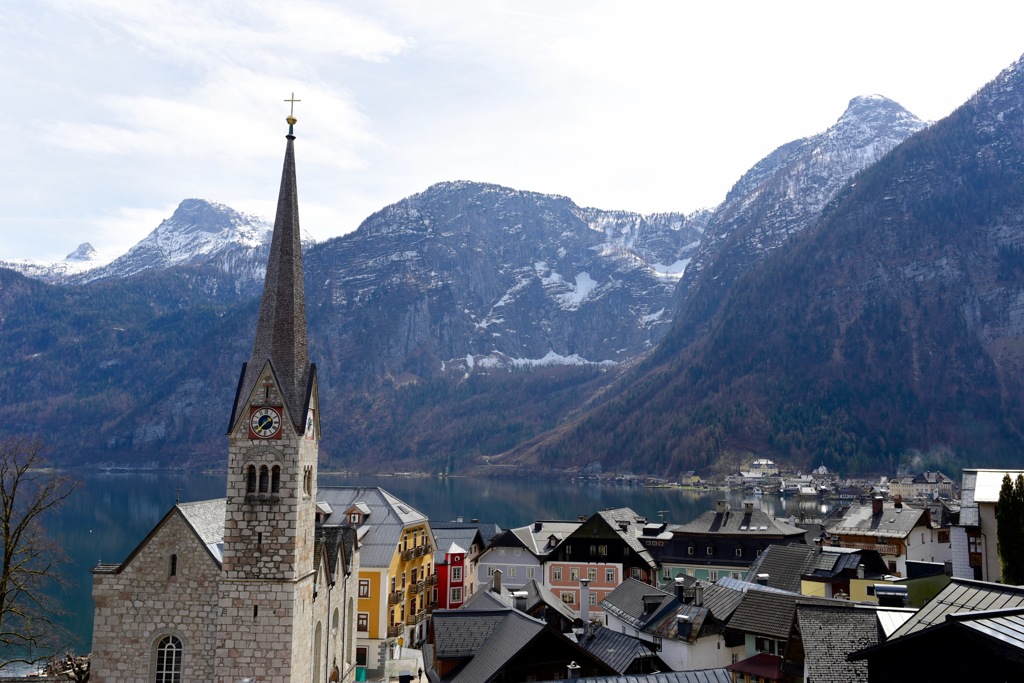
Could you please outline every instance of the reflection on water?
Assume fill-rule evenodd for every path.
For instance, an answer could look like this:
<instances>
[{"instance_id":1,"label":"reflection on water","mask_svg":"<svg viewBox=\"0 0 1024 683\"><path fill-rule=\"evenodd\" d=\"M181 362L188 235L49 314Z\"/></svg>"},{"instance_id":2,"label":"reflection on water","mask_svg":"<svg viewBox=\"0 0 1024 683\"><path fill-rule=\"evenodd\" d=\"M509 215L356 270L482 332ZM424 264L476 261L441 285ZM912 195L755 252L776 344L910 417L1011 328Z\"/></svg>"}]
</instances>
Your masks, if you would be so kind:
<instances>
[{"instance_id":1,"label":"reflection on water","mask_svg":"<svg viewBox=\"0 0 1024 683\"><path fill-rule=\"evenodd\" d=\"M735 507L744 501L743 494L721 491L648 488L545 479L501 480L380 477L321 474L320 485L347 485L380 486L435 520L478 519L509 527L524 526L536 520L573 519L609 507L629 507L653 521L664 519L670 523L683 523L714 507L717 498L725 498ZM125 559L172 507L177 497L184 502L224 497L225 475L182 472L138 473L75 473L83 486L70 498L60 513L47 520L49 534L63 545L71 563L65 568L66 590L61 594L68 613L63 623L79 640L74 646L77 652L88 652L92 631L91 568L98 562L119 562ZM773 496L748 497L772 516L799 515L799 503ZM807 516L821 514L816 502L802 503Z\"/></svg>"}]
</instances>

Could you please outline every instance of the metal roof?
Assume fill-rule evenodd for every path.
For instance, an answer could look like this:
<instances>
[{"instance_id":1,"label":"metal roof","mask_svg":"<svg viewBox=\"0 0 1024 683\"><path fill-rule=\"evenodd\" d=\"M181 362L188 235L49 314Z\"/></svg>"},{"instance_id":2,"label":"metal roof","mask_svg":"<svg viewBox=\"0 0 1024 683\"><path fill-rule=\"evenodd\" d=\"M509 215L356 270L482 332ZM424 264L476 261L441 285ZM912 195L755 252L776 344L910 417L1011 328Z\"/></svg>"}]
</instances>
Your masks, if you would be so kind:
<instances>
[{"instance_id":1,"label":"metal roof","mask_svg":"<svg viewBox=\"0 0 1024 683\"><path fill-rule=\"evenodd\" d=\"M725 669L708 669L704 670L659 673L653 674L630 674L619 676L588 677L576 679L582 683L732 683L732 675ZM549 681L543 683L555 683Z\"/></svg>"},{"instance_id":2,"label":"metal roof","mask_svg":"<svg viewBox=\"0 0 1024 683\"><path fill-rule=\"evenodd\" d=\"M957 578L953 577L945 588L893 633L890 640L906 636L943 622L952 615L973 612L981 612L1024 607L1024 587L1019 587Z\"/></svg>"},{"instance_id":3,"label":"metal roof","mask_svg":"<svg viewBox=\"0 0 1024 683\"><path fill-rule=\"evenodd\" d=\"M317 501L326 502L335 512L325 519L324 526L338 526L347 522L343 513L336 512L350 509L354 505L364 504L370 511L359 528L360 546L360 563L361 567L386 568L390 566L406 528L419 524L425 524L429 521L425 515L380 487L340 486L318 487Z\"/></svg>"}]
</instances>

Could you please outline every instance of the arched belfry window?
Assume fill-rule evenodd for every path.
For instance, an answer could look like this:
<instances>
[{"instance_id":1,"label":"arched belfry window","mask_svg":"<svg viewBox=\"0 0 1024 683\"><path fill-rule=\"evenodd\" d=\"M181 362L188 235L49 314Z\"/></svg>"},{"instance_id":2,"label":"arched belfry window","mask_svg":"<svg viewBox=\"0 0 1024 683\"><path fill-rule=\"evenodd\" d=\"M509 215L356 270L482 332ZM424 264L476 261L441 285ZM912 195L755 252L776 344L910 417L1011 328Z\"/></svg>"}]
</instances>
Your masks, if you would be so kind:
<instances>
[{"instance_id":1,"label":"arched belfry window","mask_svg":"<svg viewBox=\"0 0 1024 683\"><path fill-rule=\"evenodd\" d=\"M280 493L280 488L281 470L280 466L274 465L272 469L271 484L271 493L276 494Z\"/></svg>"},{"instance_id":2,"label":"arched belfry window","mask_svg":"<svg viewBox=\"0 0 1024 683\"><path fill-rule=\"evenodd\" d=\"M246 489L247 493L256 493L257 487L257 474L255 465L249 465L247 469L246 478Z\"/></svg>"},{"instance_id":3,"label":"arched belfry window","mask_svg":"<svg viewBox=\"0 0 1024 683\"><path fill-rule=\"evenodd\" d=\"M259 493L267 493L269 489L269 471L266 465L261 466L259 476Z\"/></svg>"},{"instance_id":4,"label":"arched belfry window","mask_svg":"<svg viewBox=\"0 0 1024 683\"><path fill-rule=\"evenodd\" d=\"M181 641L173 635L166 635L157 643L155 665L154 669L155 675L154 679L155 683L182 683L182 665L183 647Z\"/></svg>"}]
</instances>

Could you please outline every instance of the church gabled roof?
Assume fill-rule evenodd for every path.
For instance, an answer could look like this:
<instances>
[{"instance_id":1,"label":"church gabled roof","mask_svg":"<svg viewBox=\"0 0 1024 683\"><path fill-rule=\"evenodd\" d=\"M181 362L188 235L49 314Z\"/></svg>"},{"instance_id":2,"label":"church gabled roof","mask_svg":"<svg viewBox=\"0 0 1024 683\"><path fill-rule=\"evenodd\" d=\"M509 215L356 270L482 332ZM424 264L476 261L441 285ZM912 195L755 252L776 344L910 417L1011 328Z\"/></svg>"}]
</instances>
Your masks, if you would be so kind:
<instances>
[{"instance_id":1,"label":"church gabled roof","mask_svg":"<svg viewBox=\"0 0 1024 683\"><path fill-rule=\"evenodd\" d=\"M266 362L270 362L281 389L288 411L297 430L303 433L312 376L309 360L302 260L294 150L294 135L288 134L275 222L252 354L248 363L244 366L232 412L230 431L239 417L239 405L248 399Z\"/></svg>"}]
</instances>

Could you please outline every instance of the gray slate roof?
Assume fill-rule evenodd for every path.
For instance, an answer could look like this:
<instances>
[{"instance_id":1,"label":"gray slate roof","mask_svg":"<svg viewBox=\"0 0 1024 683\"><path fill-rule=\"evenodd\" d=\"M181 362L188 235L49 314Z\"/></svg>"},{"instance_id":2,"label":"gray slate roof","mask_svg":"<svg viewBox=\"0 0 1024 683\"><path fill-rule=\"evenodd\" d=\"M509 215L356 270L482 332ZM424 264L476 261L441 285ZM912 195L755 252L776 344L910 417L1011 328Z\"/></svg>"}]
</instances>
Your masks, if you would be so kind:
<instances>
[{"instance_id":1,"label":"gray slate roof","mask_svg":"<svg viewBox=\"0 0 1024 683\"><path fill-rule=\"evenodd\" d=\"M596 513L617 533L636 554L642 558L649 567L657 568L657 563L650 554L647 547L639 540L647 523L646 519L628 507L600 511Z\"/></svg>"},{"instance_id":2,"label":"gray slate roof","mask_svg":"<svg viewBox=\"0 0 1024 683\"><path fill-rule=\"evenodd\" d=\"M576 613L548 588L540 584L534 579L528 579L522 587L516 588L514 592L523 592L527 594L523 611L528 613L533 611L538 604L542 603L558 612L562 617L571 622L576 619ZM503 585L500 594L493 591L491 582L484 590L479 590L465 600L460 608L483 609L505 609L516 605L511 591Z\"/></svg>"},{"instance_id":3,"label":"gray slate roof","mask_svg":"<svg viewBox=\"0 0 1024 683\"><path fill-rule=\"evenodd\" d=\"M729 628L743 632L785 640L789 638L798 602L814 604L838 604L849 605L849 602L823 599L785 593L749 590L744 596L728 623Z\"/></svg>"},{"instance_id":4,"label":"gray slate roof","mask_svg":"<svg viewBox=\"0 0 1024 683\"><path fill-rule=\"evenodd\" d=\"M902 508L897 508L891 503L883 503L881 514L875 515L871 504L853 504L839 523L829 531L835 534L849 534L887 538L906 538L915 527L926 523L922 518L925 514L925 509L910 507L904 504Z\"/></svg>"},{"instance_id":5,"label":"gray slate roof","mask_svg":"<svg viewBox=\"0 0 1024 683\"><path fill-rule=\"evenodd\" d=\"M371 568L389 568L405 528L411 525L424 524L428 521L426 515L410 506L380 487L338 486L318 488L317 500L328 503L333 511L324 521L324 526L339 526L347 523L345 512L356 503L364 503L371 511L359 529L360 535L360 566Z\"/></svg>"},{"instance_id":6,"label":"gray slate roof","mask_svg":"<svg viewBox=\"0 0 1024 683\"><path fill-rule=\"evenodd\" d=\"M865 563L868 577L885 573L886 568L880 556L875 551L863 551L851 548L820 547L816 545L798 544L790 544L785 546L775 545L768 547L752 565L745 578L749 582L756 582L758 574L768 574L768 586L795 593L801 593L801 577L807 575L826 577L840 576L844 571L848 574L856 571L859 564Z\"/></svg>"},{"instance_id":7,"label":"gray slate roof","mask_svg":"<svg viewBox=\"0 0 1024 683\"><path fill-rule=\"evenodd\" d=\"M848 662L846 658L852 652L875 645L882 640L878 619L874 610L859 608L853 605L819 605L799 604L796 609L797 623L803 643L806 670L808 678L816 683L857 683L868 680L867 661Z\"/></svg>"},{"instance_id":8,"label":"gray slate roof","mask_svg":"<svg viewBox=\"0 0 1024 683\"><path fill-rule=\"evenodd\" d=\"M619 673L623 673L638 659L646 659L655 657L656 653L645 643L638 638L614 631L605 627L595 624L593 628L585 632L578 640L579 645L589 652L603 661Z\"/></svg>"},{"instance_id":9,"label":"gray slate roof","mask_svg":"<svg viewBox=\"0 0 1024 683\"><path fill-rule=\"evenodd\" d=\"M211 500L176 504L178 508L189 525L194 529L218 564L223 564L223 544L226 507L226 499L215 499Z\"/></svg>"},{"instance_id":10,"label":"gray slate roof","mask_svg":"<svg viewBox=\"0 0 1024 683\"><path fill-rule=\"evenodd\" d=\"M434 643L434 656L436 660L471 658L464 667L442 680L463 683L479 683L491 680L511 658L544 630L546 626L543 622L512 609L503 610L436 610L433 615Z\"/></svg>"},{"instance_id":11,"label":"gray slate roof","mask_svg":"<svg viewBox=\"0 0 1024 683\"><path fill-rule=\"evenodd\" d=\"M727 510L723 512L712 510L705 512L690 522L671 527L672 531L680 534L721 535L788 537L798 538L804 536L805 530L777 520L759 509L755 508L751 510Z\"/></svg>"},{"instance_id":12,"label":"gray slate roof","mask_svg":"<svg viewBox=\"0 0 1024 683\"><path fill-rule=\"evenodd\" d=\"M631 578L625 581L604 599L601 603L602 608L634 627L646 633L663 638L693 642L700 636L702 628L713 625L712 618L718 618L707 605L706 599L702 606L680 602L674 593L669 593ZM684 637L679 637L677 621L678 615L687 617L691 625L690 633Z\"/></svg>"},{"instance_id":13,"label":"gray slate roof","mask_svg":"<svg viewBox=\"0 0 1024 683\"><path fill-rule=\"evenodd\" d=\"M579 528L582 522L554 521L539 521L529 526L512 529L511 533L532 553L539 558L544 557L557 547L557 545Z\"/></svg>"}]
</instances>

